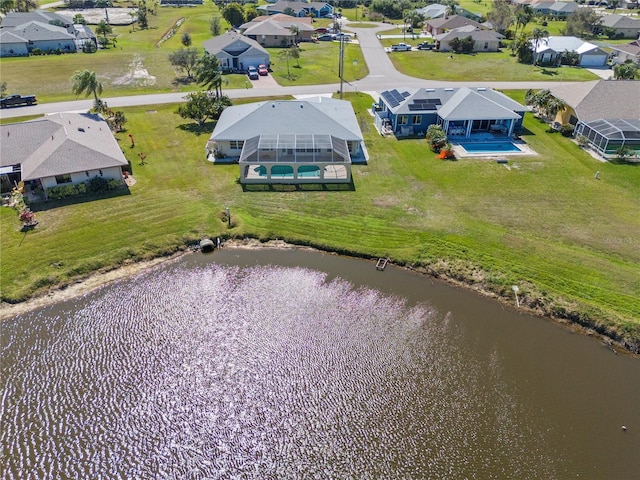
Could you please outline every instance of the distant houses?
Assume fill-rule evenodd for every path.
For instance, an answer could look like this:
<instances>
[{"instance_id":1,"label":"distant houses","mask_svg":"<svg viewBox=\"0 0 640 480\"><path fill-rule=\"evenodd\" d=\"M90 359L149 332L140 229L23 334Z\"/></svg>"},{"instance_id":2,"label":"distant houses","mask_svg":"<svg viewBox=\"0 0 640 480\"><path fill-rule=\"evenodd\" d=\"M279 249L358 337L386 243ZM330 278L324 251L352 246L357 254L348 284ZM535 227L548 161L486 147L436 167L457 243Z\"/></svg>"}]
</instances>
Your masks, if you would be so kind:
<instances>
[{"instance_id":1,"label":"distant houses","mask_svg":"<svg viewBox=\"0 0 640 480\"><path fill-rule=\"evenodd\" d=\"M90 41L97 49L97 38L90 29L84 25L74 25L67 17L54 13L41 10L30 12L9 12L2 20L0 27L0 57L25 56L35 53L72 53L83 50L83 46Z\"/></svg>"},{"instance_id":2,"label":"distant houses","mask_svg":"<svg viewBox=\"0 0 640 480\"><path fill-rule=\"evenodd\" d=\"M427 20L424 24L424 30L434 36L441 34L453 29L468 26L472 26L479 29L485 28L481 24L473 20L460 15L451 16Z\"/></svg>"},{"instance_id":3,"label":"distant houses","mask_svg":"<svg viewBox=\"0 0 640 480\"><path fill-rule=\"evenodd\" d=\"M612 14L602 16L600 21L600 25L603 30L610 29L614 35L619 38L630 38L637 39L640 34L640 19L630 17L625 15Z\"/></svg>"},{"instance_id":4,"label":"distant houses","mask_svg":"<svg viewBox=\"0 0 640 480\"><path fill-rule=\"evenodd\" d=\"M621 45L612 45L611 48L614 63L624 63L629 60L637 65L640 65L640 39Z\"/></svg>"},{"instance_id":5,"label":"distant houses","mask_svg":"<svg viewBox=\"0 0 640 480\"><path fill-rule=\"evenodd\" d=\"M334 12L334 8L329 2L311 2L299 1L279 0L274 3L260 6L255 10L265 12L266 15L285 14L291 11L291 15L298 17L312 16L316 18L320 18L331 17Z\"/></svg>"},{"instance_id":6,"label":"distant houses","mask_svg":"<svg viewBox=\"0 0 640 480\"><path fill-rule=\"evenodd\" d=\"M501 46L501 42L505 37L497 32L482 28L478 28L472 25L468 25L463 27L453 29L441 34L433 36L436 42L436 47L439 51L444 52L455 50L452 46L453 39L463 40L469 38L473 41L473 46L470 52L497 52Z\"/></svg>"},{"instance_id":7,"label":"distant houses","mask_svg":"<svg viewBox=\"0 0 640 480\"><path fill-rule=\"evenodd\" d=\"M249 38L256 41L264 47L286 47L294 45L300 42L308 42L313 41L313 36L315 30L311 23L311 17L295 17L283 14L276 14L274 15L257 17L239 27L240 32Z\"/></svg>"}]
</instances>

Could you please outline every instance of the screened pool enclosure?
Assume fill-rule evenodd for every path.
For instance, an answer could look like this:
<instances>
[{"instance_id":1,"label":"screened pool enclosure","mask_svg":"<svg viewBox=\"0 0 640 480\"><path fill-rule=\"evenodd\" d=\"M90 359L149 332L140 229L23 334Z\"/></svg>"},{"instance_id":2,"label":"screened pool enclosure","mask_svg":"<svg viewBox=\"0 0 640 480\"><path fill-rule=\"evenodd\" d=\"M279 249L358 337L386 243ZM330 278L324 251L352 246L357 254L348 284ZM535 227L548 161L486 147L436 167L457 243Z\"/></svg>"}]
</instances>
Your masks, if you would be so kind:
<instances>
[{"instance_id":1,"label":"screened pool enclosure","mask_svg":"<svg viewBox=\"0 0 640 480\"><path fill-rule=\"evenodd\" d=\"M327 183L342 183L351 181L351 158L348 142L331 135L296 134L266 134L252 137L245 141L239 159L242 183L312 183L316 182Z\"/></svg>"},{"instance_id":2,"label":"screened pool enclosure","mask_svg":"<svg viewBox=\"0 0 640 480\"><path fill-rule=\"evenodd\" d=\"M599 119L589 122L578 122L575 131L576 136L582 135L588 139L591 146L601 154L605 156L616 155L617 151L622 147L626 147L636 156L640 155L640 120L627 120L621 119L609 120Z\"/></svg>"}]
</instances>

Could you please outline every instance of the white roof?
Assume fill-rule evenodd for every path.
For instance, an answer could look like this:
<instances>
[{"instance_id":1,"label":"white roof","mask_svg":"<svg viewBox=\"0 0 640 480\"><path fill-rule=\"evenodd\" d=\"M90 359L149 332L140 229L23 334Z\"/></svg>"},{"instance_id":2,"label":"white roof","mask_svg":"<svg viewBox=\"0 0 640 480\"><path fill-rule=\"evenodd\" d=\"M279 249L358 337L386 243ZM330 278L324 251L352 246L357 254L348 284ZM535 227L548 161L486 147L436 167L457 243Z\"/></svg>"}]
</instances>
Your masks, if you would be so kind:
<instances>
[{"instance_id":1,"label":"white roof","mask_svg":"<svg viewBox=\"0 0 640 480\"><path fill-rule=\"evenodd\" d=\"M545 39L541 39L538 43L537 48L535 48L535 53L541 53L550 50L555 52L574 51L579 54L599 48L598 46L573 36L551 36ZM532 40L532 46L535 46L535 42Z\"/></svg>"}]
</instances>

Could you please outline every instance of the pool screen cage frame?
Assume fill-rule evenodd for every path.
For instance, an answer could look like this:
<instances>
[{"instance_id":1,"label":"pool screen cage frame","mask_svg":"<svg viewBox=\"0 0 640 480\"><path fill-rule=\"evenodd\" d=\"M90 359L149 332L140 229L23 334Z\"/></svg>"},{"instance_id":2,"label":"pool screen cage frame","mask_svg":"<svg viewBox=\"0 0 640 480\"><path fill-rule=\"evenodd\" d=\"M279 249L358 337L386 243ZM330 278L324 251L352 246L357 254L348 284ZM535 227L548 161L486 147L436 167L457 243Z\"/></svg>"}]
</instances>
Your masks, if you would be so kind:
<instances>
[{"instance_id":1,"label":"pool screen cage frame","mask_svg":"<svg viewBox=\"0 0 640 480\"><path fill-rule=\"evenodd\" d=\"M245 164L266 164L271 163L294 164L305 164L330 163L347 164L352 163L347 141L331 135L321 134L263 134L245 140L238 163Z\"/></svg>"},{"instance_id":2,"label":"pool screen cage frame","mask_svg":"<svg viewBox=\"0 0 640 480\"><path fill-rule=\"evenodd\" d=\"M614 155L619 147L627 147L636 152L636 156L640 150L640 120L618 119L611 120L601 119L588 122L578 122L575 131L576 136L582 135L588 139L592 147L600 153L604 155Z\"/></svg>"}]
</instances>

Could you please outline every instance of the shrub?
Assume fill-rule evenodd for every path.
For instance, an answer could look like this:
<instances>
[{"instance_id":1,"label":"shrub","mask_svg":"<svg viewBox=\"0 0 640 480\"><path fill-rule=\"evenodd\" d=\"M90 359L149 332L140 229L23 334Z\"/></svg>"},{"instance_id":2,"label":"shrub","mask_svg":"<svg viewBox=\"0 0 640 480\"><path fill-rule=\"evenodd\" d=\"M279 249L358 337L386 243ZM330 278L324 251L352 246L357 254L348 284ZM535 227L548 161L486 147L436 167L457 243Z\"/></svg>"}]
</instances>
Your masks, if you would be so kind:
<instances>
[{"instance_id":1,"label":"shrub","mask_svg":"<svg viewBox=\"0 0 640 480\"><path fill-rule=\"evenodd\" d=\"M564 124L560 127L560 131L563 136L567 137L571 137L573 134L574 130L574 126L570 124Z\"/></svg>"},{"instance_id":2,"label":"shrub","mask_svg":"<svg viewBox=\"0 0 640 480\"><path fill-rule=\"evenodd\" d=\"M579 146L584 148L584 147L588 146L589 142L589 141L587 137L583 135L579 135L576 139L577 142Z\"/></svg>"},{"instance_id":3,"label":"shrub","mask_svg":"<svg viewBox=\"0 0 640 480\"><path fill-rule=\"evenodd\" d=\"M105 192L109 190L108 181L102 177L96 176L91 179L85 182L87 186L87 191L90 193L100 193Z\"/></svg>"}]
</instances>

